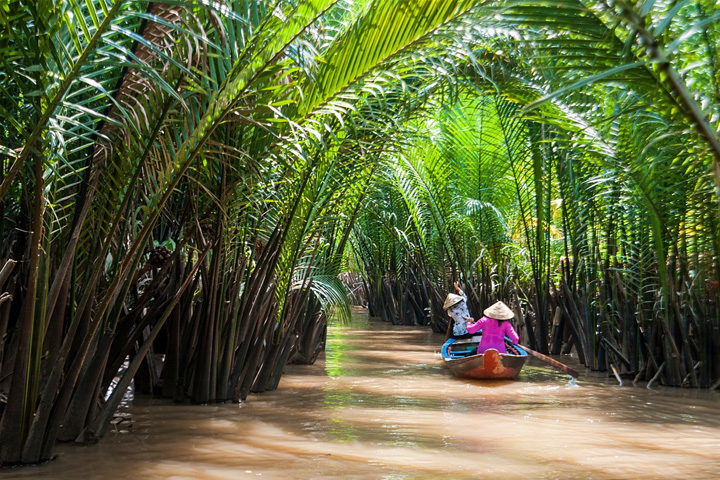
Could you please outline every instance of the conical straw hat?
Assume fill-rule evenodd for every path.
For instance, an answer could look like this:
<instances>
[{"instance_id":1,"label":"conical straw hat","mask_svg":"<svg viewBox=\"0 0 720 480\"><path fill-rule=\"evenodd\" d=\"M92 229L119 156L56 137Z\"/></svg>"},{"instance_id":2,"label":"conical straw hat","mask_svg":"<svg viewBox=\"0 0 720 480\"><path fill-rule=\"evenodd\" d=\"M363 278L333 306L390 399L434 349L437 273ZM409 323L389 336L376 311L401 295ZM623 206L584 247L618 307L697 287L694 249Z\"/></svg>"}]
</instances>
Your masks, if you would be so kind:
<instances>
[{"instance_id":1,"label":"conical straw hat","mask_svg":"<svg viewBox=\"0 0 720 480\"><path fill-rule=\"evenodd\" d=\"M514 314L512 310L504 303L501 301L496 302L496 303L484 310L484 315L488 317L500 320L508 320L514 318Z\"/></svg>"},{"instance_id":2,"label":"conical straw hat","mask_svg":"<svg viewBox=\"0 0 720 480\"><path fill-rule=\"evenodd\" d=\"M448 294L445 300L443 307L443 309L446 309L450 307L459 303L464 300L464 297L455 294L449 293L451 294Z\"/></svg>"}]
</instances>

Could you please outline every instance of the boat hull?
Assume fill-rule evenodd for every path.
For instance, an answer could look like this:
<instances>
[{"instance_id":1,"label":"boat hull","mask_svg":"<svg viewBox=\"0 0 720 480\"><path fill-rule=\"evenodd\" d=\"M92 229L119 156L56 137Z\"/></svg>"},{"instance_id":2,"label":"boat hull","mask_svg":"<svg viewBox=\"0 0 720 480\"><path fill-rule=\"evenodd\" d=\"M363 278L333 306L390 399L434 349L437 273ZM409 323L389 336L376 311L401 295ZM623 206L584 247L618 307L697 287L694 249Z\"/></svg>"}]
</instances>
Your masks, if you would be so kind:
<instances>
[{"instance_id":1,"label":"boat hull","mask_svg":"<svg viewBox=\"0 0 720 480\"><path fill-rule=\"evenodd\" d=\"M458 377L480 379L516 379L527 360L527 352L513 344L509 345L509 351L517 352L517 354L501 353L494 349L490 349L482 354L475 354L479 338L476 342L474 337L472 341L457 341L451 338L443 347L443 358L446 365L451 372Z\"/></svg>"}]
</instances>

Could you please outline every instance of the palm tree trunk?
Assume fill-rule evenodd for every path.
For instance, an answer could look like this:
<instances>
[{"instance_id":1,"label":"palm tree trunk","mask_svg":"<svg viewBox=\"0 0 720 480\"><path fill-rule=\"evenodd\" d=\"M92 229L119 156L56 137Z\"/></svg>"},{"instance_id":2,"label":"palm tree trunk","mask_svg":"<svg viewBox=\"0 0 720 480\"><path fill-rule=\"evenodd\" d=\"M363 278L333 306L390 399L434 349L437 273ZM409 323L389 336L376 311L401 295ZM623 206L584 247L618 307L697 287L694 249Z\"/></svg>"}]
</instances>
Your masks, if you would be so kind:
<instances>
[{"instance_id":1,"label":"palm tree trunk","mask_svg":"<svg viewBox=\"0 0 720 480\"><path fill-rule=\"evenodd\" d=\"M123 374L114 390L98 414L81 435L84 441L95 441L104 435L131 381L158 334L173 311L182 298L185 291L190 284L194 282L195 273L210 251L210 244L200 255L197 262L186 279L174 295L162 316L158 320Z\"/></svg>"},{"instance_id":2,"label":"palm tree trunk","mask_svg":"<svg viewBox=\"0 0 720 480\"><path fill-rule=\"evenodd\" d=\"M29 257L30 263L26 287L26 294L23 308L20 341L16 354L10 391L7 405L0 424L0 458L3 465L13 465L23 461L23 451L34 417L37 398L39 363L39 356L42 352L42 329L44 322L36 323L35 307L41 258L40 251L43 235L44 208L43 159L38 155L35 159L35 172L34 203L32 214L32 238ZM29 457L34 457L37 452L30 452Z\"/></svg>"}]
</instances>

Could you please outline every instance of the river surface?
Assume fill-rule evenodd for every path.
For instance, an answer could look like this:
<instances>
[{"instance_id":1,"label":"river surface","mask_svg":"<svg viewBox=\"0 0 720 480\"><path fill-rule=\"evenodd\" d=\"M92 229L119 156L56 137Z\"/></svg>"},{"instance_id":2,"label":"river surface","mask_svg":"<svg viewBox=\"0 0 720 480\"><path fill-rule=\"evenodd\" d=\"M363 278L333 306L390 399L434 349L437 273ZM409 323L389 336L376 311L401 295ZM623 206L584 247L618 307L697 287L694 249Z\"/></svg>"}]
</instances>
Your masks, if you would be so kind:
<instances>
[{"instance_id":1,"label":"river surface","mask_svg":"<svg viewBox=\"0 0 720 480\"><path fill-rule=\"evenodd\" d=\"M251 396L240 405L176 405L161 399L136 398L122 410L128 419L116 425L97 445L79 446L64 444L56 447L57 459L43 466L0 470L0 478L103 479L381 479L389 480L472 479L720 479L720 393L699 390L619 385L615 379L589 373L576 381L531 357L517 381L486 381L457 379L444 369L438 352L444 336L420 328L398 327L367 320L358 313L350 326L329 328L327 352L312 366L288 366L277 391ZM555 357L583 372L572 357Z\"/></svg>"}]
</instances>

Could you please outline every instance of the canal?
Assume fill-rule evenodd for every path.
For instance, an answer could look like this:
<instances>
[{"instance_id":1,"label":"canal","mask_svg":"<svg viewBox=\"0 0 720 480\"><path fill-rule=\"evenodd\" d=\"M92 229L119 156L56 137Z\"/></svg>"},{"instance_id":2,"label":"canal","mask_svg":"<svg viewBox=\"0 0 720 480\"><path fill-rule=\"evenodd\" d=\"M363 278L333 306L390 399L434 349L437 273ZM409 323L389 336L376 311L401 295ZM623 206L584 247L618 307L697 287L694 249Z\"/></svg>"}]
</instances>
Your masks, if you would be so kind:
<instances>
[{"instance_id":1,"label":"canal","mask_svg":"<svg viewBox=\"0 0 720 480\"><path fill-rule=\"evenodd\" d=\"M57 446L58 459L43 466L0 470L0 478L105 479L409 479L714 479L720 476L720 393L701 390L620 385L606 374L584 374L577 382L532 357L516 381L487 381L455 379L444 367L438 353L444 337L421 328L400 327L369 320L359 311L350 325L329 328L327 352L313 366L288 366L277 391L250 396L244 404L202 405L176 405L164 399L136 398L123 406L118 422L98 445L80 446L65 444ZM558 358L583 372L571 357Z\"/></svg>"}]
</instances>

